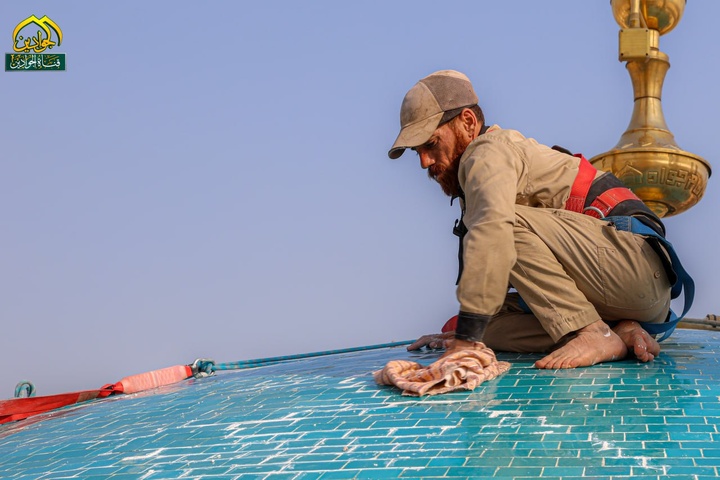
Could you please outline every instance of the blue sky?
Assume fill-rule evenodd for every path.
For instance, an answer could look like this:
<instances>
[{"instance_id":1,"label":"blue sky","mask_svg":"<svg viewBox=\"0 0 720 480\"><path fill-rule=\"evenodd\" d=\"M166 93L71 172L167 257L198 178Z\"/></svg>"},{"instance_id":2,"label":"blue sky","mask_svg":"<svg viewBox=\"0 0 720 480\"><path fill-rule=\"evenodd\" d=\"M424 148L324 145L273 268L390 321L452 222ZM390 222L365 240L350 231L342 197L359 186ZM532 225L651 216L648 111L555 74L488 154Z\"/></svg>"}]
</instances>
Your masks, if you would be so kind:
<instances>
[{"instance_id":1,"label":"blue sky","mask_svg":"<svg viewBox=\"0 0 720 480\"><path fill-rule=\"evenodd\" d=\"M47 15L62 28L67 72L0 72L4 146L0 161L0 289L0 359L0 398L10 397L19 379L34 381L40 395L95 388L128 375L209 357L221 362L405 340L435 331L455 312L456 240L450 229L459 212L421 170L414 154L392 162L385 156L397 133L399 107L404 93L420 78L438 69L461 69L473 80L489 123L517 129L543 143L563 145L590 157L613 148L629 122L633 91L624 65L617 61L617 29L607 0L535 2L523 1L266 2L218 1L89 2L5 2L0 9L3 53L12 51L12 30L29 15ZM713 51L720 1L693 0L678 28L660 39L672 65L663 90L663 111L679 145L714 164L720 150L716 132L718 64ZM712 177L703 201L687 213L666 220L669 236L697 281L697 295L691 317L718 312L717 206L720 194Z\"/></svg>"}]
</instances>

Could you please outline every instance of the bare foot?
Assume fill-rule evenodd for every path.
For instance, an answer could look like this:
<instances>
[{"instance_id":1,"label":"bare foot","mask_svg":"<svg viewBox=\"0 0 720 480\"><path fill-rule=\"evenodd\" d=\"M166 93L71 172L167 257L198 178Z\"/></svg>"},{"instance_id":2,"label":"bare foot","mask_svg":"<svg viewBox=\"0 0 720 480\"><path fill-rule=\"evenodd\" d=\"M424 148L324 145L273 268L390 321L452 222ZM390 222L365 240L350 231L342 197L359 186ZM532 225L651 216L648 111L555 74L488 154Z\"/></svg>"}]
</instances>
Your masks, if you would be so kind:
<instances>
[{"instance_id":1,"label":"bare foot","mask_svg":"<svg viewBox=\"0 0 720 480\"><path fill-rule=\"evenodd\" d=\"M627 348L625 342L603 322L599 320L577 331L577 335L566 344L535 363L535 368L548 369L563 369L594 365L598 363L623 359L627 354Z\"/></svg>"},{"instance_id":2,"label":"bare foot","mask_svg":"<svg viewBox=\"0 0 720 480\"><path fill-rule=\"evenodd\" d=\"M622 340L628 349L633 352L639 361L644 363L649 362L659 355L660 351L660 344L653 338L642 328L638 322L630 320L623 320L612 329Z\"/></svg>"}]
</instances>

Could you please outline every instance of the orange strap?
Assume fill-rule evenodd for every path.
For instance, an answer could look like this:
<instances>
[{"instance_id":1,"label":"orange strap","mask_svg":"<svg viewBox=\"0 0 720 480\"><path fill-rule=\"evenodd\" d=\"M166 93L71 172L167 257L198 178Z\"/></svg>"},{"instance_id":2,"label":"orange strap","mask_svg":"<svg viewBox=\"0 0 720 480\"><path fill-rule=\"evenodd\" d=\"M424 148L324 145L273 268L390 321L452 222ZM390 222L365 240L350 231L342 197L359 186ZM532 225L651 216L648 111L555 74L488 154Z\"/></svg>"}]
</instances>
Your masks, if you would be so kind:
<instances>
[{"instance_id":1,"label":"orange strap","mask_svg":"<svg viewBox=\"0 0 720 480\"><path fill-rule=\"evenodd\" d=\"M578 173L574 182L571 188L571 193L565 205L565 209L579 213L583 213L584 206L587 195L597 171L582 154L575 154L580 160Z\"/></svg>"},{"instance_id":2,"label":"orange strap","mask_svg":"<svg viewBox=\"0 0 720 480\"><path fill-rule=\"evenodd\" d=\"M101 394L101 390L90 390L53 395L36 397L20 398L15 398L8 400L0 400L0 424L23 419L32 416L36 415L59 408L97 398Z\"/></svg>"},{"instance_id":3,"label":"orange strap","mask_svg":"<svg viewBox=\"0 0 720 480\"><path fill-rule=\"evenodd\" d=\"M597 171L582 154L575 154L575 156L580 158L578 173L574 182L571 188L571 193L565 205L565 209L576 212L586 214L595 218L603 218L619 204L624 201L629 200L640 200L629 188L621 187L617 187L609 189L597 196L588 208L584 208L585 201Z\"/></svg>"},{"instance_id":4,"label":"orange strap","mask_svg":"<svg viewBox=\"0 0 720 480\"><path fill-rule=\"evenodd\" d=\"M603 218L620 203L627 200L640 200L629 188L623 187L617 187L607 190L598 196L583 213L596 218Z\"/></svg>"},{"instance_id":5,"label":"orange strap","mask_svg":"<svg viewBox=\"0 0 720 480\"><path fill-rule=\"evenodd\" d=\"M98 390L91 390L46 396L0 400L0 424L25 418L59 408L97 398L101 398L120 393L134 393L175 383L193 376L192 368L187 365L179 365L123 378L120 382L105 385Z\"/></svg>"}]
</instances>

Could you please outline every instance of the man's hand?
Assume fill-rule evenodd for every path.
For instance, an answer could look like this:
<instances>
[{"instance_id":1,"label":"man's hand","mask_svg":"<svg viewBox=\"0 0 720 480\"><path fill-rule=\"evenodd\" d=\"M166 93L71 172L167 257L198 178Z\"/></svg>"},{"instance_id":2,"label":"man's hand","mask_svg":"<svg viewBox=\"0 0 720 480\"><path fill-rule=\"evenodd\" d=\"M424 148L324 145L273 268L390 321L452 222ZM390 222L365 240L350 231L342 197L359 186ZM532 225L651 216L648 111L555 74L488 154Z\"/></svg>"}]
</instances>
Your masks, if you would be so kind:
<instances>
[{"instance_id":1,"label":"man's hand","mask_svg":"<svg viewBox=\"0 0 720 480\"><path fill-rule=\"evenodd\" d=\"M407 351L419 350L424 347L427 347L431 349L439 349L448 348L448 342L454 339L454 331L444 332L446 333L424 335L407 347Z\"/></svg>"},{"instance_id":2,"label":"man's hand","mask_svg":"<svg viewBox=\"0 0 720 480\"><path fill-rule=\"evenodd\" d=\"M446 351L441 358L447 357L463 350L481 350L487 348L484 343L464 340L454 338L454 332L449 332L453 334L453 337L445 340L445 345Z\"/></svg>"}]
</instances>

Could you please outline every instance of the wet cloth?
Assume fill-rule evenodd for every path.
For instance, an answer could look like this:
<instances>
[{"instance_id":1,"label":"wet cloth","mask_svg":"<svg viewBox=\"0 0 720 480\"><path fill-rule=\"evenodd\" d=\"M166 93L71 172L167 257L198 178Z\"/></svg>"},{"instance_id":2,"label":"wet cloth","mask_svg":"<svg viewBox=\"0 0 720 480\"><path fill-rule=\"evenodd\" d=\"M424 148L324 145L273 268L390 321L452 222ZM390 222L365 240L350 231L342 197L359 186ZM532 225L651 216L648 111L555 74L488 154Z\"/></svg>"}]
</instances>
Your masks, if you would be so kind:
<instances>
[{"instance_id":1,"label":"wet cloth","mask_svg":"<svg viewBox=\"0 0 720 480\"><path fill-rule=\"evenodd\" d=\"M458 390L472 390L485 381L490 380L506 372L511 365L507 362L498 361L493 351L478 341L475 349L462 350L442 357L428 367L424 367L418 363L405 360L395 360L388 362L383 369L374 372L375 382L381 385L394 385L402 390L403 395L419 396L440 394Z\"/></svg>"}]
</instances>

